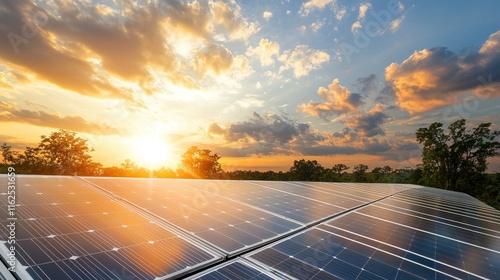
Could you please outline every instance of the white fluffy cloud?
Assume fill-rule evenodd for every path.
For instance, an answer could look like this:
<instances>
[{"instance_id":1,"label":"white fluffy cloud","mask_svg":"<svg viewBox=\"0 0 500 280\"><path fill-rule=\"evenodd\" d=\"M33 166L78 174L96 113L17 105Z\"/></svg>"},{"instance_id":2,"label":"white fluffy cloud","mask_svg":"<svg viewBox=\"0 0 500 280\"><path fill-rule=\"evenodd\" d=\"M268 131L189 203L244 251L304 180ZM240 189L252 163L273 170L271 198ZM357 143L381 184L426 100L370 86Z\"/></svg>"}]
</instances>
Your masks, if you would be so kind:
<instances>
[{"instance_id":1,"label":"white fluffy cloud","mask_svg":"<svg viewBox=\"0 0 500 280\"><path fill-rule=\"evenodd\" d=\"M254 48L250 47L247 49L246 54L248 56L254 56L259 59L262 66L269 66L274 64L276 59L279 55L279 51L280 47L278 43L270 41L267 39L261 39L258 46Z\"/></svg>"},{"instance_id":2,"label":"white fluffy cloud","mask_svg":"<svg viewBox=\"0 0 500 280\"><path fill-rule=\"evenodd\" d=\"M310 0L302 4L300 11L299 9L299 14L303 16L305 16L309 15L309 13L315 9L317 9L321 10L325 8L328 5L336 2L336 0Z\"/></svg>"},{"instance_id":3,"label":"white fluffy cloud","mask_svg":"<svg viewBox=\"0 0 500 280\"><path fill-rule=\"evenodd\" d=\"M306 76L313 70L320 68L322 64L326 63L330 60L330 56L326 52L318 50L311 49L306 45L297 45L294 50L287 50L283 52L279 59L283 64L280 68L280 73L284 71L289 69L293 69L294 75L297 79L301 77Z\"/></svg>"},{"instance_id":4,"label":"white fluffy cloud","mask_svg":"<svg viewBox=\"0 0 500 280\"><path fill-rule=\"evenodd\" d=\"M273 13L269 11L265 11L263 14L263 18L266 20L268 20L273 17Z\"/></svg>"}]
</instances>

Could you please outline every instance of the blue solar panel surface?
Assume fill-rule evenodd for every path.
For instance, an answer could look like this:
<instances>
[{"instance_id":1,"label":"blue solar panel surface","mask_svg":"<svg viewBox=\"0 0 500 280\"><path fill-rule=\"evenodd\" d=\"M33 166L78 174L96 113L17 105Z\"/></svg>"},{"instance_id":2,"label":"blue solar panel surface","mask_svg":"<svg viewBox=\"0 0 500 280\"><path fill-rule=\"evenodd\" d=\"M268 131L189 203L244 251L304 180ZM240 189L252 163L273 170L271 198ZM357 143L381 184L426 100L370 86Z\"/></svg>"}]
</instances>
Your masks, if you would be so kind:
<instances>
[{"instance_id":1,"label":"blue solar panel surface","mask_svg":"<svg viewBox=\"0 0 500 280\"><path fill-rule=\"evenodd\" d=\"M17 274L24 279L116 279L121 275L126 275L136 279L153 279L183 274L197 267L202 267L222 259L220 255L176 230L172 229L136 212L113 199L98 192L87 184L74 178L62 177L18 176L16 192L17 201L16 244ZM2 256L7 259L6 255L8 232L7 227L0 228L0 238L2 245ZM7 213L2 211L1 222L3 226L8 224ZM5 198L0 205L1 210L7 209ZM0 193L4 196L6 188L3 183Z\"/></svg>"},{"instance_id":2,"label":"blue solar panel surface","mask_svg":"<svg viewBox=\"0 0 500 280\"><path fill-rule=\"evenodd\" d=\"M500 212L464 194L410 185L385 184L190 180L41 176L21 176L17 179L17 259L20 265L16 275L22 279L167 279L187 276L191 279L485 279L500 279ZM0 255L6 261L8 230L0 226ZM7 206L4 198L0 203L1 222L7 224ZM0 176L0 198L6 195L6 176Z\"/></svg>"}]
</instances>

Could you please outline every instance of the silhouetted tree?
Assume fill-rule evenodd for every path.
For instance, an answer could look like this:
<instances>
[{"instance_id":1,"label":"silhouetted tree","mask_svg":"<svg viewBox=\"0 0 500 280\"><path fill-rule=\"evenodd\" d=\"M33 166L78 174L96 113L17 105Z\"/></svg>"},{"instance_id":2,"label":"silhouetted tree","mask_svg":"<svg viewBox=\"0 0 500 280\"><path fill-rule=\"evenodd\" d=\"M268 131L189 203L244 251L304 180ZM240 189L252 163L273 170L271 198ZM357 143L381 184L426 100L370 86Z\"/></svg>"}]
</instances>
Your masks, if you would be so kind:
<instances>
[{"instance_id":1,"label":"silhouetted tree","mask_svg":"<svg viewBox=\"0 0 500 280\"><path fill-rule=\"evenodd\" d=\"M366 174L367 169L368 171L368 166L363 164L359 164L353 167L352 180L355 182L365 182L367 181Z\"/></svg>"},{"instance_id":2,"label":"silhouetted tree","mask_svg":"<svg viewBox=\"0 0 500 280\"><path fill-rule=\"evenodd\" d=\"M452 190L465 191L472 194L479 191L473 188L480 181L484 179L482 173L486 171L487 167L487 158L499 155L500 143L495 139L500 135L500 131L490 131L491 123L483 123L476 127L471 131L465 127L466 119L460 119L448 126L449 132L445 133L441 123L436 122L432 124L427 128L419 128L416 133L417 141L423 145L422 157L423 165L423 174L422 183L428 185Z\"/></svg>"},{"instance_id":3,"label":"silhouetted tree","mask_svg":"<svg viewBox=\"0 0 500 280\"><path fill-rule=\"evenodd\" d=\"M319 181L324 170L324 168L315 160L312 161L308 160L302 159L298 161L295 160L293 165L290 169L291 180L302 181Z\"/></svg>"},{"instance_id":4,"label":"silhouetted tree","mask_svg":"<svg viewBox=\"0 0 500 280\"><path fill-rule=\"evenodd\" d=\"M391 167L389 166L386 166L382 167L376 167L368 174L369 176L369 180L367 181L374 182L388 182L389 176L393 171Z\"/></svg>"},{"instance_id":5,"label":"silhouetted tree","mask_svg":"<svg viewBox=\"0 0 500 280\"><path fill-rule=\"evenodd\" d=\"M98 175L101 167L99 163L93 162L89 153L94 150L87 145L87 140L77 137L75 132L60 129L58 132L54 132L47 136L42 135L38 147L27 147L23 154L11 151L11 147L6 144L1 146L4 162L15 166L23 173L66 175L72 175L76 174L83 175Z\"/></svg>"},{"instance_id":6,"label":"silhouetted tree","mask_svg":"<svg viewBox=\"0 0 500 280\"><path fill-rule=\"evenodd\" d=\"M222 172L221 166L219 162L220 156L217 154L211 154L211 150L205 149L201 150L196 146L191 146L182 156L182 169L178 171L181 177L209 178L213 178Z\"/></svg>"}]
</instances>

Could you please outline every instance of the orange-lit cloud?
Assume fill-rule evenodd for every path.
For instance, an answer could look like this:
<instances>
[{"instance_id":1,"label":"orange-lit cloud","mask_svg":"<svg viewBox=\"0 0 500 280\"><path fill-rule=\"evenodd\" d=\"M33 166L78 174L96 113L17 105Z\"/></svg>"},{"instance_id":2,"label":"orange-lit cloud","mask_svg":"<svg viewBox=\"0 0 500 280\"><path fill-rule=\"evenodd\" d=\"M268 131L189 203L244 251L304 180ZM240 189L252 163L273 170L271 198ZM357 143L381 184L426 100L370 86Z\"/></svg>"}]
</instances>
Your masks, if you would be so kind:
<instances>
[{"instance_id":1,"label":"orange-lit cloud","mask_svg":"<svg viewBox=\"0 0 500 280\"><path fill-rule=\"evenodd\" d=\"M188 88L198 88L201 82L194 72L203 75L209 71L217 76L230 69L233 63L233 57L227 49L215 41L246 40L259 29L255 23L248 22L241 14L239 6L235 3L226 3L219 1L198 2L168 1L102 3L92 7L78 1L74 1L48 5L37 5L31 1L22 0L5 3L0 11L0 34L10 40L0 40L0 58L4 67L17 69L38 79L77 93L89 96L123 99L131 103L138 103L137 88L148 95L162 90L155 87L158 77L180 86ZM190 40L184 44L194 48L193 52L185 54L192 57L186 58L178 55L176 45L179 33ZM9 84L0 78L0 86L7 88ZM26 33L26 25L30 33Z\"/></svg>"},{"instance_id":2,"label":"orange-lit cloud","mask_svg":"<svg viewBox=\"0 0 500 280\"><path fill-rule=\"evenodd\" d=\"M208 70L217 75L230 69L233 63L233 57L230 51L226 48L220 45L216 44L211 44L206 48L197 53L191 63L194 69L203 77Z\"/></svg>"},{"instance_id":3,"label":"orange-lit cloud","mask_svg":"<svg viewBox=\"0 0 500 280\"><path fill-rule=\"evenodd\" d=\"M425 49L414 53L401 64L393 63L385 69L385 80L391 84L396 96L398 106L412 113L421 113L453 104L457 101L457 97L468 91L472 91L477 94L488 92L487 97L500 96L500 30L490 36L479 51L465 56L461 56L445 48L439 48Z\"/></svg>"},{"instance_id":4,"label":"orange-lit cloud","mask_svg":"<svg viewBox=\"0 0 500 280\"><path fill-rule=\"evenodd\" d=\"M42 111L32 111L20 108L13 104L0 101L0 108L2 112L0 114L0 122L12 122L21 123L44 127L49 127L59 129L65 129L73 131L95 134L100 134L104 135L113 134L120 134L120 131L115 128L87 121L78 116L61 116L57 114L52 114Z\"/></svg>"},{"instance_id":5,"label":"orange-lit cloud","mask_svg":"<svg viewBox=\"0 0 500 280\"><path fill-rule=\"evenodd\" d=\"M317 92L320 97L326 100L325 102L310 102L306 104L301 104L299 107L302 111L316 117L320 117L326 120L327 119L332 116L341 114L346 112L355 111L359 106L363 105L362 96L359 94L350 92L347 88L341 85L338 79L334 79L332 83L327 88L323 87L320 87Z\"/></svg>"},{"instance_id":6,"label":"orange-lit cloud","mask_svg":"<svg viewBox=\"0 0 500 280\"><path fill-rule=\"evenodd\" d=\"M241 40L245 41L252 35L259 31L259 28L256 22L250 22L241 15L241 8L237 5L235 1L231 1L231 3L226 3L222 1L209 1L210 8L216 28L221 27L225 29L227 35L227 39L232 40Z\"/></svg>"}]
</instances>

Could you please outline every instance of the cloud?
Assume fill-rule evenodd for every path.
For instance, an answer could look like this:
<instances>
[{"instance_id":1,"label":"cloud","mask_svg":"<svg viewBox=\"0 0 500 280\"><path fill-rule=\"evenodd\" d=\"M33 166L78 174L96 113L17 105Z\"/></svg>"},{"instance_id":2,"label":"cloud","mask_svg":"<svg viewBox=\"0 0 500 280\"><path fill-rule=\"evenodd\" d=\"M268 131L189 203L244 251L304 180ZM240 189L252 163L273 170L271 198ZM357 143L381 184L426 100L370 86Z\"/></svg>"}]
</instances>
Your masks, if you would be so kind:
<instances>
[{"instance_id":1,"label":"cloud","mask_svg":"<svg viewBox=\"0 0 500 280\"><path fill-rule=\"evenodd\" d=\"M323 10L327 5L328 5L337 1L335 0L310 0L302 4L299 13L301 16L305 16L309 15L309 13L315 9Z\"/></svg>"},{"instance_id":2,"label":"cloud","mask_svg":"<svg viewBox=\"0 0 500 280\"><path fill-rule=\"evenodd\" d=\"M248 22L248 20L241 15L241 7L232 0L230 4L222 1L210 1L210 10L214 21L216 26L223 27L227 33L229 40L241 40L245 41L252 35L258 32L259 28L256 22Z\"/></svg>"},{"instance_id":3,"label":"cloud","mask_svg":"<svg viewBox=\"0 0 500 280\"><path fill-rule=\"evenodd\" d=\"M217 123L213 123L208 126L208 133L214 140L219 139L223 141L213 145L212 149L217 150L222 156L239 157L254 155L290 155L313 156L356 155L358 154L376 155L393 160L402 161L407 159L401 156L401 151L420 150L412 138L411 142L406 136L396 138L392 140L380 137L363 136L363 131L370 132L369 126L375 135L380 135L375 127L379 127L382 123L376 120L371 122L367 120L365 125L360 121L358 127L346 127L340 131L334 132L319 132L313 129L310 124L298 122L288 117L271 113L264 116L255 112L248 120L221 125ZM358 116L362 119L377 119L377 113L382 109L378 106L371 110Z\"/></svg>"},{"instance_id":4,"label":"cloud","mask_svg":"<svg viewBox=\"0 0 500 280\"><path fill-rule=\"evenodd\" d=\"M465 56L461 56L443 47L419 50L415 52L400 64L392 63L385 69L385 79L391 86L395 94L398 106L413 114L420 113L451 105L457 102L457 97L471 91L482 98L500 96L500 30L490 36L480 49Z\"/></svg>"},{"instance_id":5,"label":"cloud","mask_svg":"<svg viewBox=\"0 0 500 280\"><path fill-rule=\"evenodd\" d=\"M217 124L211 124L209 128L209 133L219 135L228 141L233 142L243 142L247 143L252 142L267 142L283 144L290 142L295 136L308 131L309 125L301 123L297 124L285 117L279 116L275 114L271 114L263 116L255 112L250 120L236 123L231 123L224 129Z\"/></svg>"},{"instance_id":6,"label":"cloud","mask_svg":"<svg viewBox=\"0 0 500 280\"><path fill-rule=\"evenodd\" d=\"M391 21L390 24L390 29L393 33L394 32L399 29L399 28L401 24L404 20L406 16L406 14L405 14L400 17L396 19Z\"/></svg>"},{"instance_id":7,"label":"cloud","mask_svg":"<svg viewBox=\"0 0 500 280\"><path fill-rule=\"evenodd\" d=\"M273 17L273 13L268 11L265 11L263 14L263 18L266 20L268 20Z\"/></svg>"},{"instance_id":8,"label":"cloud","mask_svg":"<svg viewBox=\"0 0 500 280\"><path fill-rule=\"evenodd\" d=\"M76 44L67 44L64 40L56 41L52 33L47 32L62 19L57 19L31 2L22 0L4 2L3 7L0 11L0 34L8 39L0 41L0 57L3 63L21 70L27 74L31 74L41 79L57 85L60 87L90 96L104 96L121 98L131 101L134 101L130 93L110 83L109 78L96 72L92 64L84 58L80 56L88 52ZM30 31L24 33L22 29Z\"/></svg>"},{"instance_id":9,"label":"cloud","mask_svg":"<svg viewBox=\"0 0 500 280\"><path fill-rule=\"evenodd\" d=\"M372 5L369 3L362 3L361 5L360 3L359 10L357 19L358 20L354 22L351 27L351 32L354 33L359 29L360 29L363 27L362 22L364 22L368 10L372 8Z\"/></svg>"},{"instance_id":10,"label":"cloud","mask_svg":"<svg viewBox=\"0 0 500 280\"><path fill-rule=\"evenodd\" d=\"M351 27L351 32L354 33L357 31L355 30L362 28L362 26L360 22L358 21L357 21L353 23Z\"/></svg>"},{"instance_id":11,"label":"cloud","mask_svg":"<svg viewBox=\"0 0 500 280\"><path fill-rule=\"evenodd\" d=\"M361 93L366 94L374 93L376 90L376 75L374 74L370 74L369 76L363 77L357 79L357 84L361 86Z\"/></svg>"},{"instance_id":12,"label":"cloud","mask_svg":"<svg viewBox=\"0 0 500 280\"><path fill-rule=\"evenodd\" d=\"M378 135L385 136L385 131L380 126L392 118L383 112L383 105L379 103L375 105L372 109L364 113L360 114L356 114L350 117L343 121L344 124L353 129L361 136L366 137L372 137Z\"/></svg>"},{"instance_id":13,"label":"cloud","mask_svg":"<svg viewBox=\"0 0 500 280\"><path fill-rule=\"evenodd\" d=\"M272 57L278 57L280 49L279 43L270 41L267 39L261 39L258 46L254 48L250 47L247 49L246 54L248 56L255 56L259 59L262 66L270 66L274 64L276 60Z\"/></svg>"},{"instance_id":14,"label":"cloud","mask_svg":"<svg viewBox=\"0 0 500 280\"><path fill-rule=\"evenodd\" d=\"M318 50L311 49L306 45L297 45L294 51L288 50L284 51L282 55L278 58L284 65L281 66L279 72L281 72L291 68L294 72L294 77L299 78L308 75L310 71L320 68L322 64L327 62L330 60L330 56L325 52Z\"/></svg>"},{"instance_id":15,"label":"cloud","mask_svg":"<svg viewBox=\"0 0 500 280\"><path fill-rule=\"evenodd\" d=\"M160 11L165 11L166 15L166 20L169 27L176 31L189 34L203 38L208 39L213 29L212 18L210 11L210 7L199 2L186 3L176 0L172 0L170 1L165 1L161 3Z\"/></svg>"},{"instance_id":16,"label":"cloud","mask_svg":"<svg viewBox=\"0 0 500 280\"><path fill-rule=\"evenodd\" d=\"M208 128L208 134L213 137L219 137L225 140L228 146L233 146L236 144L242 151L242 155L257 154L292 154L295 146L305 145L315 143L324 139L321 135L310 130L310 125L305 123L298 123L290 118L272 113L263 116L255 112L249 120L227 124L223 126L213 122Z\"/></svg>"},{"instance_id":17,"label":"cloud","mask_svg":"<svg viewBox=\"0 0 500 280\"><path fill-rule=\"evenodd\" d=\"M32 111L19 108L15 105L0 101L0 108L3 111L0 115L0 122L12 122L21 123L44 127L48 127L60 129L64 129L81 132L95 134L120 134L120 131L107 125L102 125L92 122L87 121L78 116L61 116L57 114L50 114L43 111Z\"/></svg>"},{"instance_id":18,"label":"cloud","mask_svg":"<svg viewBox=\"0 0 500 280\"><path fill-rule=\"evenodd\" d=\"M364 20L365 17L367 12L373 6L369 3L362 3L359 7L358 21L360 21Z\"/></svg>"},{"instance_id":19,"label":"cloud","mask_svg":"<svg viewBox=\"0 0 500 280\"><path fill-rule=\"evenodd\" d=\"M237 80L240 80L249 76L254 72L253 68L251 67L249 62L246 56L242 55L237 55L233 60L232 66L230 72L230 76Z\"/></svg>"},{"instance_id":20,"label":"cloud","mask_svg":"<svg viewBox=\"0 0 500 280\"><path fill-rule=\"evenodd\" d=\"M299 109L306 113L316 117L319 117L326 120L331 116L338 115L348 112L355 111L359 106L363 105L362 96L359 94L350 92L347 88L341 85L338 79L334 79L332 83L327 87L329 88L320 87L317 92L319 96L327 101L324 102L318 102L318 103L310 101L309 103L300 105Z\"/></svg>"},{"instance_id":21,"label":"cloud","mask_svg":"<svg viewBox=\"0 0 500 280\"><path fill-rule=\"evenodd\" d=\"M317 21L312 23L311 26L311 30L316 33L317 32L325 25L325 19L321 19L323 20L317 20Z\"/></svg>"},{"instance_id":22,"label":"cloud","mask_svg":"<svg viewBox=\"0 0 500 280\"><path fill-rule=\"evenodd\" d=\"M347 14L347 8L344 6L340 6L336 4L334 6L334 10L335 16L338 21L341 21Z\"/></svg>"},{"instance_id":23,"label":"cloud","mask_svg":"<svg viewBox=\"0 0 500 280\"><path fill-rule=\"evenodd\" d=\"M196 54L191 62L192 67L203 77L209 70L216 75L219 75L229 70L233 63L233 57L230 51L226 48L218 44L211 44Z\"/></svg>"},{"instance_id":24,"label":"cloud","mask_svg":"<svg viewBox=\"0 0 500 280\"><path fill-rule=\"evenodd\" d=\"M241 9L235 2L227 3L220 1L123 1L103 3L94 6L78 1L58 2L47 5L39 5L27 0L4 2L0 11L0 34L7 40L0 40L0 59L5 67L18 70L38 80L45 81L62 88L87 96L123 99L130 103L137 103L137 88L148 95L159 91L157 79L188 88L198 88L201 81L191 74L210 70L214 73L223 73L228 61L227 56L223 56L225 65L217 66L212 59L197 57L196 70L190 69L192 54L204 55L200 51L214 50L215 41L222 43L234 40L246 40L258 31L257 24L249 21L241 15ZM193 49L193 53L187 52L188 59L177 54L177 43L181 43ZM179 37L183 38L187 42L179 42ZM200 65L204 61L208 65Z\"/></svg>"},{"instance_id":25,"label":"cloud","mask_svg":"<svg viewBox=\"0 0 500 280\"><path fill-rule=\"evenodd\" d=\"M10 81L8 80L6 74L2 72L0 72L0 88L9 89L14 89L14 87Z\"/></svg>"},{"instance_id":26,"label":"cloud","mask_svg":"<svg viewBox=\"0 0 500 280\"><path fill-rule=\"evenodd\" d=\"M243 108L256 107L263 107L265 102L264 100L258 99L258 96L253 94L247 94L239 100L235 101L235 105L236 104Z\"/></svg>"}]
</instances>

